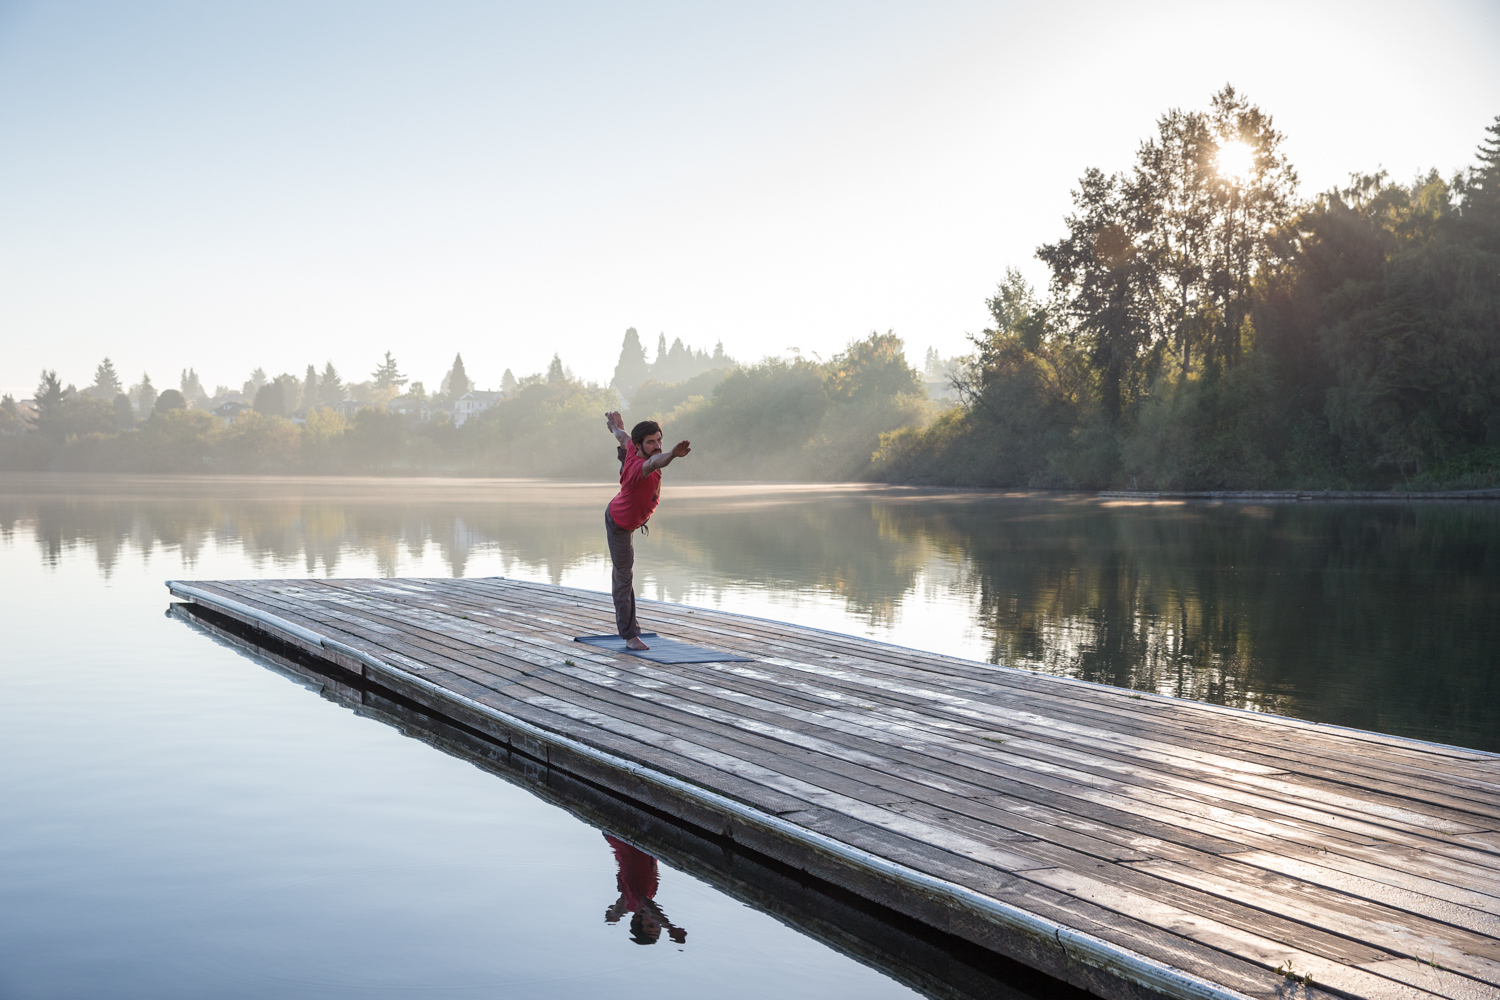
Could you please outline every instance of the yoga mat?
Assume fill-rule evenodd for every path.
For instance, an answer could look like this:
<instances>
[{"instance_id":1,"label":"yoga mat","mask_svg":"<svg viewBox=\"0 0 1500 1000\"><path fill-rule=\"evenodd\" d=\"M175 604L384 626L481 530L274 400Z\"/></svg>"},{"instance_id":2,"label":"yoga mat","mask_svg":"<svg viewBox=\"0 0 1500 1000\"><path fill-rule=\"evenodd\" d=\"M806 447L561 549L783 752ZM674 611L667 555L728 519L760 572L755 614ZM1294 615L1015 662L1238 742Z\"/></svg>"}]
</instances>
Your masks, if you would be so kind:
<instances>
[{"instance_id":1,"label":"yoga mat","mask_svg":"<svg viewBox=\"0 0 1500 1000\"><path fill-rule=\"evenodd\" d=\"M641 633L641 638L652 648L640 651L628 649L625 644L626 640L616 635L577 636L574 641L642 658L652 662L667 664L740 661L751 662L751 658L721 652L659 636L654 633Z\"/></svg>"}]
</instances>

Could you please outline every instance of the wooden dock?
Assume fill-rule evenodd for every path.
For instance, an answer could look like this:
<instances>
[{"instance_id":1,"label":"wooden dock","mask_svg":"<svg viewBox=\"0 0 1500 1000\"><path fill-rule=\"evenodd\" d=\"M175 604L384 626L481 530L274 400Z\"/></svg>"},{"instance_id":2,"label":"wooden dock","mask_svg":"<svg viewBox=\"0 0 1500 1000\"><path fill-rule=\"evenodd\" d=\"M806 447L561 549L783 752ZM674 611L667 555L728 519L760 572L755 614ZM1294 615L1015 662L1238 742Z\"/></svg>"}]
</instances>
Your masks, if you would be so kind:
<instances>
[{"instance_id":1,"label":"wooden dock","mask_svg":"<svg viewBox=\"0 0 1500 1000\"><path fill-rule=\"evenodd\" d=\"M172 594L281 646L320 660L520 754L940 930L1106 997L1500 997L1500 756L1089 685L723 612L642 602L642 620L662 635L746 657L751 661L660 665L572 641L576 636L609 631L613 618L608 595L498 579L171 582Z\"/></svg>"}]
</instances>

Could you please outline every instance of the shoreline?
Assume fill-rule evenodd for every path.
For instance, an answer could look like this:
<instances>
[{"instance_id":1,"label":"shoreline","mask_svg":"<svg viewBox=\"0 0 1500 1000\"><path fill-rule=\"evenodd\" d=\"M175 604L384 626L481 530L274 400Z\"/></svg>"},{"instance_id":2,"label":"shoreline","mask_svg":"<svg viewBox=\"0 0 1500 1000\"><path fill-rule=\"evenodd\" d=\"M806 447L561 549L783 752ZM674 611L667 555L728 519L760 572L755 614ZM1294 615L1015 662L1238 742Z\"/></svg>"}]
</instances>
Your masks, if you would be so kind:
<instances>
[{"instance_id":1,"label":"shoreline","mask_svg":"<svg viewBox=\"0 0 1500 1000\"><path fill-rule=\"evenodd\" d=\"M1247 500L1281 502L1333 501L1483 501L1500 500L1500 487L1475 490L1447 491L1314 491L1307 490L1267 491L1099 491L1098 498L1108 500Z\"/></svg>"}]
</instances>

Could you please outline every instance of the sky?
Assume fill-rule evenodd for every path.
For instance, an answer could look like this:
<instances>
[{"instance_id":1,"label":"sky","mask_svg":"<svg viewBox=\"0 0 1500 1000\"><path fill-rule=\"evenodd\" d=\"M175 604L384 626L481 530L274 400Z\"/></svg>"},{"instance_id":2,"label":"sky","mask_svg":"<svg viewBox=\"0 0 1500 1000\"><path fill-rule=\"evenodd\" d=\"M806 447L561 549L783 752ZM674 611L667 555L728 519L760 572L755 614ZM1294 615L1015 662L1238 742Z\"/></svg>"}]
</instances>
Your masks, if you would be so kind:
<instances>
[{"instance_id":1,"label":"sky","mask_svg":"<svg viewBox=\"0 0 1500 1000\"><path fill-rule=\"evenodd\" d=\"M917 364L928 347L956 355L987 322L985 303L1009 265L1045 284L1034 248L1059 236L1077 178L1089 167L1122 170L1168 108L1200 109L1228 82L1273 116L1308 196L1381 167L1399 179L1465 167L1500 108L1500 4L1449 0L1420 3L1093 3L849 2L661 3L103 2L0 3L0 390L30 396L44 367L83 387L107 355L128 384L147 372L160 390L191 365L207 387L240 385L257 366L274 375L332 361L346 378L364 379L390 349L405 373L434 389L458 351L481 388L543 369L555 352L581 378L608 382L628 326L654 351L658 333L750 361L795 350L825 358L872 331L895 330Z\"/></svg>"}]
</instances>

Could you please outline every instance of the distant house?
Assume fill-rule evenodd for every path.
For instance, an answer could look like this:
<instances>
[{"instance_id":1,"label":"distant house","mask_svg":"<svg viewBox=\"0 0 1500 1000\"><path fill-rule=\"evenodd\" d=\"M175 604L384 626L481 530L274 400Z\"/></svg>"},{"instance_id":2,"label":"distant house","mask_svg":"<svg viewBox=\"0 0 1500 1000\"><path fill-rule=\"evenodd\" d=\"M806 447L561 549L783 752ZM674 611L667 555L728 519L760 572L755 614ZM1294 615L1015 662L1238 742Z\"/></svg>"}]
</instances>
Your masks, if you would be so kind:
<instances>
[{"instance_id":1,"label":"distant house","mask_svg":"<svg viewBox=\"0 0 1500 1000\"><path fill-rule=\"evenodd\" d=\"M241 413L253 410L253 407L237 401L227 401L213 408L210 412L224 421L226 425L231 422Z\"/></svg>"},{"instance_id":2,"label":"distant house","mask_svg":"<svg viewBox=\"0 0 1500 1000\"><path fill-rule=\"evenodd\" d=\"M351 419L361 410L370 407L371 403L354 400L342 400L344 401L325 407L347 418Z\"/></svg>"},{"instance_id":3,"label":"distant house","mask_svg":"<svg viewBox=\"0 0 1500 1000\"><path fill-rule=\"evenodd\" d=\"M461 426L469 419L493 407L504 397L504 393L496 391L471 390L454 402L453 417L455 426Z\"/></svg>"},{"instance_id":4,"label":"distant house","mask_svg":"<svg viewBox=\"0 0 1500 1000\"><path fill-rule=\"evenodd\" d=\"M433 410L433 403L429 400L404 396L391 400L386 407L388 412L411 418L424 423L431 419Z\"/></svg>"}]
</instances>

